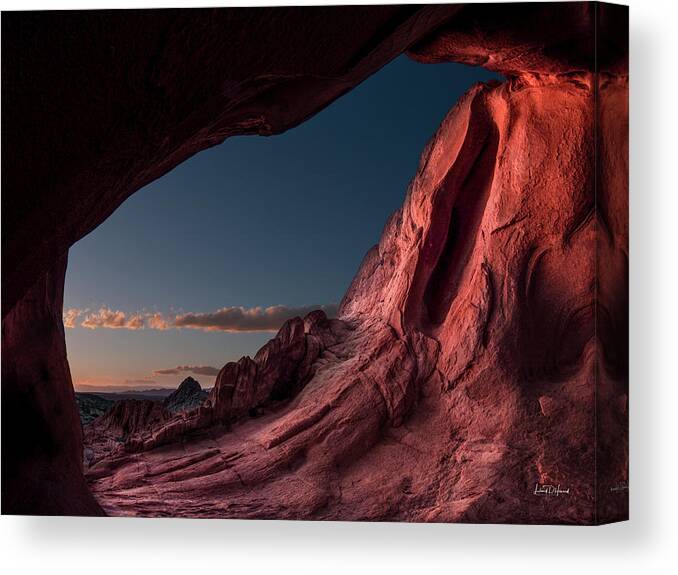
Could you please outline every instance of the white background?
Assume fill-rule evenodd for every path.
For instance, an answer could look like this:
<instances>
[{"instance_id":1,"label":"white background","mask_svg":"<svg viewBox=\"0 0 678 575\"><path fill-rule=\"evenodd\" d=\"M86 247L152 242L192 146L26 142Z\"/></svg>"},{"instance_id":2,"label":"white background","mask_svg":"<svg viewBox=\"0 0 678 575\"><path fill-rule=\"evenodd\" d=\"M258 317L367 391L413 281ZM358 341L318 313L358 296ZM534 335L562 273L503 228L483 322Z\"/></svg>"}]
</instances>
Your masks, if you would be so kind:
<instances>
[{"instance_id":1,"label":"white background","mask_svg":"<svg viewBox=\"0 0 678 575\"><path fill-rule=\"evenodd\" d=\"M676 468L678 403L677 340L678 189L676 136L678 29L676 1L638 0L629 2L631 11L631 521L598 528L542 526L434 525L236 521L1 517L0 522L0 561L5 573L89 574L162 572L169 573L353 573L543 573L677 573L678 564L678 473ZM163 1L125 2L116 1L52 2L0 2L2 9L190 6L190 2ZM201 1L192 5L224 5L228 3ZM266 5L272 2L249 2Z\"/></svg>"}]
</instances>

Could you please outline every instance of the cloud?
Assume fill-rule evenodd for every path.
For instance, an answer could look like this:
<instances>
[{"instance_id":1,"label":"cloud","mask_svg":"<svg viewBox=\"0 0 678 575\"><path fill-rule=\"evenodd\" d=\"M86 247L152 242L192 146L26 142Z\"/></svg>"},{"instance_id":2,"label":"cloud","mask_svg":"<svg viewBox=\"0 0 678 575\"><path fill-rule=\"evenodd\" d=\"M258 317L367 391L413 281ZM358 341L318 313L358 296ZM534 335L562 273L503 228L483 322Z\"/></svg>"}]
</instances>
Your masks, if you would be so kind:
<instances>
[{"instance_id":1,"label":"cloud","mask_svg":"<svg viewBox=\"0 0 678 575\"><path fill-rule=\"evenodd\" d=\"M155 313L153 314L148 314L146 317L146 324L150 329L163 330L168 330L171 326L167 319L163 315L159 313Z\"/></svg>"},{"instance_id":2,"label":"cloud","mask_svg":"<svg viewBox=\"0 0 678 575\"><path fill-rule=\"evenodd\" d=\"M337 313L337 306L333 304L325 306L317 306L291 307L280 305L276 306L248 308L240 307L225 307L209 313L189 313L176 316L172 326L180 328L198 329L206 331L243 332L254 332L277 331L287 319L297 316L302 317L315 310L322 309L331 317Z\"/></svg>"},{"instance_id":3,"label":"cloud","mask_svg":"<svg viewBox=\"0 0 678 575\"><path fill-rule=\"evenodd\" d=\"M302 317L315 310L321 309L330 317L337 314L336 304L293 307L281 305L266 307L247 308L240 306L224 307L212 312L202 313L187 313L171 316L155 313L138 312L131 314L118 310L113 310L105 306L94 312L72 308L64 312L64 325L69 328L82 327L94 330L99 328L136 330L147 329L159 330L178 329L195 329L205 331L244 332L276 332L286 320L298 316ZM78 323L78 319L83 316L83 320Z\"/></svg>"},{"instance_id":4,"label":"cloud","mask_svg":"<svg viewBox=\"0 0 678 575\"><path fill-rule=\"evenodd\" d=\"M96 312L86 315L84 319L80 324L83 327L90 329L104 328L137 330L145 328L145 319L143 315L139 314L135 314L129 315L122 311L102 307Z\"/></svg>"},{"instance_id":5,"label":"cloud","mask_svg":"<svg viewBox=\"0 0 678 575\"><path fill-rule=\"evenodd\" d=\"M177 375L186 372L192 373L197 375L214 376L219 373L219 369L211 366L198 366L182 365L174 368L156 370L152 371L154 375Z\"/></svg>"},{"instance_id":6,"label":"cloud","mask_svg":"<svg viewBox=\"0 0 678 575\"><path fill-rule=\"evenodd\" d=\"M71 308L64 311L63 314L63 319L64 327L69 328L75 328L77 325L76 320L87 310L83 310L75 308Z\"/></svg>"}]
</instances>

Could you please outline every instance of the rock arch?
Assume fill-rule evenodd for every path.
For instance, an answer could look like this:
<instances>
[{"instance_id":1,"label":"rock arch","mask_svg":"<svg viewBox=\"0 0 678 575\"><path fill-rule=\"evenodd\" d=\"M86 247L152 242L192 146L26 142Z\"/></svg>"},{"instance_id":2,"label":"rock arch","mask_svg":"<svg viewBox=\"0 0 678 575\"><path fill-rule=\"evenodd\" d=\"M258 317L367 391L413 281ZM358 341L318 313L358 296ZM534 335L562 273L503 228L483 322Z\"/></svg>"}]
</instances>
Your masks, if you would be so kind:
<instances>
[{"instance_id":1,"label":"rock arch","mask_svg":"<svg viewBox=\"0 0 678 575\"><path fill-rule=\"evenodd\" d=\"M380 244L369 253L342 303L341 316L358 327L346 343L341 377L328 375L243 448L247 465L220 460L247 488L221 486L232 494L232 507L216 505L204 494L214 510L228 516L584 523L620 518L627 513L604 485L594 487L594 463L616 478L626 473L627 452L615 439L626 432L627 189L627 8L590 3L78 12L3 14L2 512L31 514L102 514L82 474L81 440L60 317L68 247L102 222L132 193L200 150L235 134L276 134L302 122L404 51L420 62L452 61L481 65L507 76L507 83L473 89L448 116L425 152L403 208L389 221ZM473 222L461 255L422 259L436 192L454 196L461 185L464 203L457 205ZM478 169L493 165L494 177L478 176L485 183L482 211L473 209L472 193L463 184L447 186L467 127L479 118L491 132L492 161L482 157ZM565 478L584 495L575 504L563 499L555 511L515 493L516 476L524 482ZM400 457L410 460L412 472L386 482L377 469L391 470ZM415 311L418 303L433 311L434 330ZM440 297L453 280L454 298ZM271 496L256 508L264 485ZM366 358L352 352L369 342Z\"/></svg>"}]
</instances>

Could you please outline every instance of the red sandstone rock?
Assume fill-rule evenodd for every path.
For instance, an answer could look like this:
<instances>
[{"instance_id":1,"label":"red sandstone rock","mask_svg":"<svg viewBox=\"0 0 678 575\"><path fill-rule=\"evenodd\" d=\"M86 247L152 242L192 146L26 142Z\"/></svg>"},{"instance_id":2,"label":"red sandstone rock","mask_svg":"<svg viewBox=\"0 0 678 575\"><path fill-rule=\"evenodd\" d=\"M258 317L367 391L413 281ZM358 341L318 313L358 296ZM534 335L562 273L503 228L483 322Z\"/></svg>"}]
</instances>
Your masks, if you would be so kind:
<instances>
[{"instance_id":1,"label":"red sandstone rock","mask_svg":"<svg viewBox=\"0 0 678 575\"><path fill-rule=\"evenodd\" d=\"M229 362L220 370L213 388L204 404L193 410L171 417L163 417L140 426L135 431L143 432L132 435L125 441L125 449L130 452L143 451L181 438L190 433L194 434L215 425L229 427L233 423L246 417L259 414L260 409L273 403L292 398L300 391L316 371L316 361L324 350L343 338L349 328L340 320L329 320L322 310L315 310L302 319L297 316L285 322L276 336L261 348L253 360L246 356L235 362Z\"/></svg>"},{"instance_id":2,"label":"red sandstone rock","mask_svg":"<svg viewBox=\"0 0 678 575\"><path fill-rule=\"evenodd\" d=\"M91 483L105 509L112 513L335 519L591 523L622 516L624 503L597 510L595 484L594 384L601 342L594 332L596 254L600 222L623 221L621 203L612 211L592 204L593 145L592 74L543 83L489 85L474 87L450 113L425 151L404 206L391 219L378 246L369 253L341 305L340 319L354 328L318 357L315 374L297 398L276 417L268 416L177 450L152 451L116 461L116 471ZM223 370L220 383L249 388L257 366L248 358ZM624 187L625 170L609 169L624 164L624 149L616 148L601 169L613 186ZM625 78L601 85L601 93L624 117ZM139 460L157 479L140 509L125 504L128 489L143 499L143 474L139 474ZM535 483L561 485L577 497L541 498L533 493ZM613 230L614 244L604 241L609 259L624 258L624 227ZM615 397L624 394L625 378L605 376L604 388ZM623 300L624 286L617 278L605 287ZM602 417L624 421L623 412L610 405ZM622 452L615 471L625 478L626 455ZM292 344L297 321L282 330ZM159 470L173 460L170 476ZM215 460L230 462L215 472ZM164 495L157 505L156 488Z\"/></svg>"},{"instance_id":3,"label":"red sandstone rock","mask_svg":"<svg viewBox=\"0 0 678 575\"><path fill-rule=\"evenodd\" d=\"M3 513L54 515L101 515L102 511L88 490L83 476L82 453L82 431L67 359L63 325L61 320L66 262L64 258L54 263L52 268L23 298L2 321L2 509Z\"/></svg>"},{"instance_id":4,"label":"red sandstone rock","mask_svg":"<svg viewBox=\"0 0 678 575\"><path fill-rule=\"evenodd\" d=\"M541 2L542 3L478 4L461 5L459 12L428 37L411 47L407 53L419 62L431 63L455 61L498 71L507 76L523 78L595 70L626 74L628 70L628 12L612 4L589 2L571 2L567 3Z\"/></svg>"},{"instance_id":5,"label":"red sandstone rock","mask_svg":"<svg viewBox=\"0 0 678 575\"><path fill-rule=\"evenodd\" d=\"M278 418L239 431L238 446L228 433L209 444L233 464L210 480L210 493L203 493L197 514L225 516L460 521L595 522L594 463L594 373L599 342L594 338L596 223L611 219L606 211L592 211L593 119L591 113L592 75L537 86L532 83L479 87L469 93L444 122L425 153L404 207L392 218L377 249L369 254L341 307L340 318L358 327L340 343L341 358L329 358L291 407ZM117 490L97 481L93 486L110 512L124 512L124 490L133 486L138 495L135 458L112 476L117 481L124 477L125 489ZM155 510L146 505L144 514L182 507L189 492L200 488L200 479L183 480L180 476L168 485L170 502ZM579 496L547 501L534 496L534 483L562 484ZM153 469L169 456L150 453L137 456ZM548 141L559 142L566 132L568 146L555 156ZM217 493L232 504L210 511ZM623 79L603 88L611 93L625 89ZM290 463L296 468L293 478L277 470ZM188 460L181 473L190 473L196 463ZM301 496L298 481L312 485ZM534 164L540 166L539 178L532 173ZM246 487L231 480L235 473Z\"/></svg>"},{"instance_id":6,"label":"red sandstone rock","mask_svg":"<svg viewBox=\"0 0 678 575\"><path fill-rule=\"evenodd\" d=\"M142 399L125 399L116 402L105 414L95 420L90 427L113 433L123 438L143 432L150 427L156 425L169 418L170 412L159 402Z\"/></svg>"},{"instance_id":7,"label":"red sandstone rock","mask_svg":"<svg viewBox=\"0 0 678 575\"><path fill-rule=\"evenodd\" d=\"M390 37L391 23L378 34L371 19L345 37L362 38L355 67L340 58L343 79L325 83L312 73L290 86L280 75L264 87L225 81L226 100L235 102L212 121L209 111L224 108L221 99L199 99L202 105L185 108L176 74L166 75L174 44L163 42L139 92L139 110L151 135L168 131L167 140L141 137L133 128L111 146L74 154L79 166L57 157L63 165L53 186L68 181L68 201L51 212L46 201L33 212L20 202L9 203L19 222L8 232L17 257L3 286L16 302L44 268L52 250L62 250L105 217L128 194L190 154L233 133L279 130L305 117L378 67L378 63L409 46L412 56L426 62L449 60L479 63L509 75L509 82L474 87L451 111L427 147L404 204L389 220L379 244L369 252L343 301L338 320L328 329L319 315L292 322L255 357L225 366L207 405L162 424L134 453L120 452L103 459L88 474L93 492L107 513L121 515L442 521L598 523L627 516L627 494L617 488L627 477L627 241L627 82L625 34L611 35L612 23L626 19L625 8L576 3L556 5L548 16L543 5L455 6L434 24L408 16ZM14 326L42 343L25 322L45 304L29 299L13 307L2 326ZM33 220L45 241L31 258L22 225ZM290 399L252 419L240 416L278 393ZM534 484L561 484L572 495L550 498L535 495ZM19 345L10 349L26 365L13 375L16 389L33 365ZM592 60L591 30L599 20L600 66ZM257 63L238 53L244 78L256 76ZM65 406L68 378L48 380ZM175 104L166 117L158 117L158 100ZM81 145L89 141L86 126L72 137ZM44 300L48 308L60 309L60 300L51 294ZM219 63L213 78L232 78ZM115 156L124 149L134 150L134 160ZM25 386L35 390L37 378L30 376ZM284 41L295 54L295 36ZM65 483L77 485L72 469ZM108 177L115 186L96 186ZM272 129L262 114L276 119ZM47 320L61 326L55 312ZM50 358L50 345L38 355ZM232 430L213 425L232 422ZM122 133L116 121L111 136Z\"/></svg>"},{"instance_id":8,"label":"red sandstone rock","mask_svg":"<svg viewBox=\"0 0 678 575\"><path fill-rule=\"evenodd\" d=\"M359 83L457 11L455 6L358 6L350 7L39 12L15 12L2 15L2 139L2 318L2 395L3 455L2 508L4 513L99 513L81 475L82 445L67 363L60 310L63 285L63 266L69 247L101 223L130 195L197 152L238 134L275 134L299 124Z\"/></svg>"},{"instance_id":9,"label":"red sandstone rock","mask_svg":"<svg viewBox=\"0 0 678 575\"><path fill-rule=\"evenodd\" d=\"M90 465L103 457L120 450L128 443L134 445L143 443L143 438L151 433L153 429L157 427L170 418L171 413L159 402L149 400L129 399L123 399L115 402L107 412L83 428L85 445L89 450L85 449L85 461Z\"/></svg>"}]
</instances>

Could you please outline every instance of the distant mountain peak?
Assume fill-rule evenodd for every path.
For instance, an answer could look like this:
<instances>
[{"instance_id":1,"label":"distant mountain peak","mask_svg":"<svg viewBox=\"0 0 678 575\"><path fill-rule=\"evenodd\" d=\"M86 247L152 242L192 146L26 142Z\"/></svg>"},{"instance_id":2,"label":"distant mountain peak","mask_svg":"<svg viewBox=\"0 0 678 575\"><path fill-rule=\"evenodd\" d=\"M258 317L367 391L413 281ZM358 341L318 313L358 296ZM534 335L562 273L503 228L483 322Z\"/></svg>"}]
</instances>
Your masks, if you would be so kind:
<instances>
[{"instance_id":1,"label":"distant mountain peak","mask_svg":"<svg viewBox=\"0 0 678 575\"><path fill-rule=\"evenodd\" d=\"M183 380L177 389L171 394L164 399L163 404L169 411L174 413L189 410L194 408L201 404L207 398L208 393L203 390L199 382L190 376Z\"/></svg>"},{"instance_id":2,"label":"distant mountain peak","mask_svg":"<svg viewBox=\"0 0 678 575\"><path fill-rule=\"evenodd\" d=\"M187 376L181 383L177 389L177 391L184 390L199 391L203 390L199 382L190 376Z\"/></svg>"}]
</instances>

